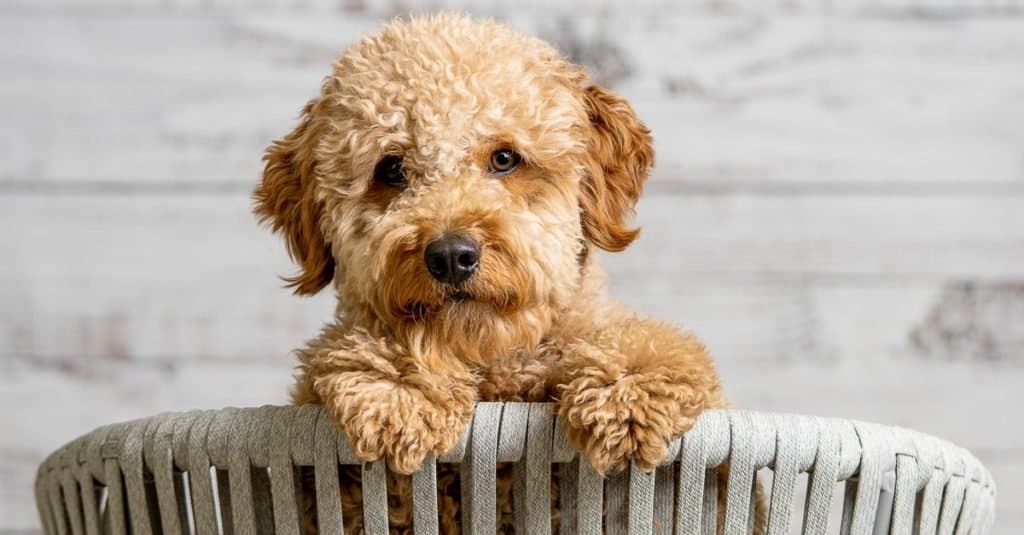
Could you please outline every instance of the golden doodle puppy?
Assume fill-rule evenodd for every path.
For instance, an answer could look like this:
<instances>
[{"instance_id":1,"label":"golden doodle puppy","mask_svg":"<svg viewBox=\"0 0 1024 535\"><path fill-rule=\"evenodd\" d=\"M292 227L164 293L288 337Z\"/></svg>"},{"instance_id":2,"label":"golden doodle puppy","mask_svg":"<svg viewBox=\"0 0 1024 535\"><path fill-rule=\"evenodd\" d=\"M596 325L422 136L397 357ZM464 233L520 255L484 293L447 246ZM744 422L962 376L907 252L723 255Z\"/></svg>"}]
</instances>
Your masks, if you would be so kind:
<instances>
[{"instance_id":1,"label":"golden doodle puppy","mask_svg":"<svg viewBox=\"0 0 1024 535\"><path fill-rule=\"evenodd\" d=\"M569 437L593 467L603 473L624 468L631 460L650 470L665 456L668 442L684 433L703 409L727 404L710 356L694 335L630 312L608 298L594 250L623 251L638 235L629 221L654 159L651 136L624 98L589 81L587 75L544 42L497 23L448 14L394 21L347 49L324 80L319 95L304 106L298 127L268 148L263 179L254 192L256 214L283 236L300 272L288 281L297 294L311 295L330 285L338 298L335 320L301 349L293 402L322 404L363 460L385 459L392 473L392 528L400 532L412 523L406 475L418 469L425 458L452 449L470 420L475 401L555 401ZM459 494L454 474L442 474L441 522L446 531L457 531ZM359 472L344 472L344 505L357 519L346 527L358 532ZM502 528L510 531L508 493L501 493Z\"/></svg>"}]
</instances>

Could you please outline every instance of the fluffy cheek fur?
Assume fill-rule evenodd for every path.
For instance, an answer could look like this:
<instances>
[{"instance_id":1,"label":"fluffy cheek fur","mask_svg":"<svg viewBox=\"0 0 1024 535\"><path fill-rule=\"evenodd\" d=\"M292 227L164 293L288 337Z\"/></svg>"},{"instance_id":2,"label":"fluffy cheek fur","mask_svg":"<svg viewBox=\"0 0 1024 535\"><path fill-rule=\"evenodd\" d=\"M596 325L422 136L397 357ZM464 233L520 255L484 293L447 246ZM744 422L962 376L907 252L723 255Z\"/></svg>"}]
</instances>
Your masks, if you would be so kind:
<instances>
[{"instance_id":1,"label":"fluffy cheek fur","mask_svg":"<svg viewBox=\"0 0 1024 535\"><path fill-rule=\"evenodd\" d=\"M517 350L535 347L550 326L554 312L574 295L581 275L578 260L584 243L573 177L507 177L508 181L467 170L461 177L428 182L396 197L384 211L367 210L364 200L353 199L348 207L338 207L334 257L343 265L340 289L344 301L364 304L376 322L403 341L414 355L429 359L453 357L463 362L481 364ZM425 268L424 250L428 243L446 233L460 233L473 237L481 247L481 259L477 272L457 290L436 282ZM531 181L528 185L511 181Z\"/></svg>"}]
</instances>

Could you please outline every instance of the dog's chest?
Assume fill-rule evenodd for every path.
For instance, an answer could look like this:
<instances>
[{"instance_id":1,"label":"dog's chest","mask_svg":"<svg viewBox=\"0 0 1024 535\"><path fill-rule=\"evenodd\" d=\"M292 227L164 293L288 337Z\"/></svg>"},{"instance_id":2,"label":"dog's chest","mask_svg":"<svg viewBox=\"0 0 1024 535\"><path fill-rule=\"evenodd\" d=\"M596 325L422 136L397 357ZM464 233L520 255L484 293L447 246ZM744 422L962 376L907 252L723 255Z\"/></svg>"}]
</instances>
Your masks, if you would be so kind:
<instances>
[{"instance_id":1,"label":"dog's chest","mask_svg":"<svg viewBox=\"0 0 1024 535\"><path fill-rule=\"evenodd\" d=\"M557 368L550 359L527 358L525 359L512 359L491 364L476 370L479 378L478 388L481 401L499 401L544 402L553 400L557 383Z\"/></svg>"}]
</instances>

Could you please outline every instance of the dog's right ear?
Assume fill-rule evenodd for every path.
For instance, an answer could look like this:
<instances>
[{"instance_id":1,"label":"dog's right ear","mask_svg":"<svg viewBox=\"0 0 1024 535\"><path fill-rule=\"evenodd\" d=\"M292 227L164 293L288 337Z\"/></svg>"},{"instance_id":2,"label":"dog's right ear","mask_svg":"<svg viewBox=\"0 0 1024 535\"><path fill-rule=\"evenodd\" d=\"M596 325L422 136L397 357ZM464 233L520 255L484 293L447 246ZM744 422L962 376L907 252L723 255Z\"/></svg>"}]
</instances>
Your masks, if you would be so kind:
<instances>
[{"instance_id":1,"label":"dog's right ear","mask_svg":"<svg viewBox=\"0 0 1024 535\"><path fill-rule=\"evenodd\" d=\"M321 208L315 197L315 184L314 173L316 162L313 154L316 136L313 125L313 115L317 100L311 100L303 109L300 124L284 138L274 141L268 148L264 157L265 167L261 183L254 190L253 197L255 204L254 211L261 223L268 222L272 230L283 235L289 255L298 264L300 271L296 276L283 278L297 295L313 295L329 284L334 274L334 262L329 245L325 240L320 227Z\"/></svg>"}]
</instances>

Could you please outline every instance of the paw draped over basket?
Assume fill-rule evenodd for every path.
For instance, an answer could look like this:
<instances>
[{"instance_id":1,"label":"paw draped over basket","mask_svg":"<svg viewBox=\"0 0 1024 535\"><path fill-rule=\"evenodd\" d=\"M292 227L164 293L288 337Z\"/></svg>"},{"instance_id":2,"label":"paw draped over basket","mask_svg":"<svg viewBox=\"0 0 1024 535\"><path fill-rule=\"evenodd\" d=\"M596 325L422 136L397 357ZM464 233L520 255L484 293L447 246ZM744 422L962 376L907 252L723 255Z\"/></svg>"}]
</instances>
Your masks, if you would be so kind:
<instances>
[{"instance_id":1,"label":"paw draped over basket","mask_svg":"<svg viewBox=\"0 0 1024 535\"><path fill-rule=\"evenodd\" d=\"M707 411L692 430L669 447L670 455L652 474L634 468L605 480L578 458L548 404L479 403L469 430L454 450L428 463L413 476L414 533L437 533L436 463L458 463L462 481L462 528L464 533L495 534L496 464L515 462L514 505L518 533L541 534L551 530L551 479L558 479L561 533L715 533L715 520L722 516L725 534L747 533L751 523L753 481L759 469L770 469L767 533L784 534L802 526L791 521L798 500L803 496L802 533L820 534L836 530L829 520L841 523L845 533L987 533L994 519L995 486L988 471L968 452L947 442L914 431L845 420L734 411ZM320 533L342 533L345 520L339 503L338 464L361 464L319 406L269 407L176 413L102 427L58 449L39 467L35 495L46 534L188 533L192 523L195 533L300 533L300 518L296 497L296 467L313 467ZM362 466L363 514L366 533L388 533L387 479L382 461ZM729 466L724 515L719 515L716 470L726 462ZM841 512L832 510L841 493Z\"/></svg>"}]
</instances>

